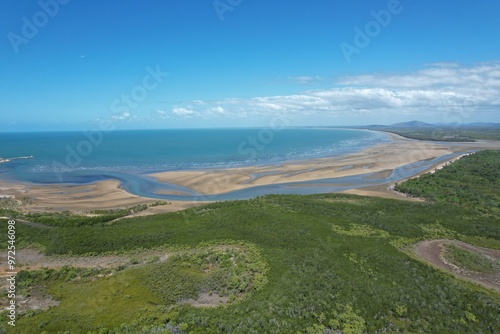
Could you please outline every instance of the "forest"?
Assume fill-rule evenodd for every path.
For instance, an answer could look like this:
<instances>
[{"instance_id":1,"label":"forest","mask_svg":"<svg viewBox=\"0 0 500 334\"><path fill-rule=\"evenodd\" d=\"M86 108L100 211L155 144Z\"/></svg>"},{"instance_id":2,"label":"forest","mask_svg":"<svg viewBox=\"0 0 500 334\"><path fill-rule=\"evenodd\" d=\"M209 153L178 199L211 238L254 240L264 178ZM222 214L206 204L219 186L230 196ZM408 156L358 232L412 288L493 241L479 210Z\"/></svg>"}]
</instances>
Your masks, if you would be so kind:
<instances>
[{"instance_id":1,"label":"forest","mask_svg":"<svg viewBox=\"0 0 500 334\"><path fill-rule=\"evenodd\" d=\"M117 255L130 257L130 263L114 268L71 268L27 270L18 273L19 292L26 295L37 292L61 303L46 310L31 310L20 315L14 328L8 328L5 312L0 315L0 332L21 333L337 333L500 333L500 296L498 292L456 278L419 260L411 253L411 246L420 240L455 239L479 246L500 249L499 181L500 152L488 151L468 156L436 172L398 185L398 190L429 199L424 202L417 202L339 194L303 195L271 195L248 200L219 202L172 213L107 221L78 222L77 216L71 224L63 224L55 213L38 220L52 228L17 223L18 247L39 249L47 255L63 258L94 257ZM165 262L154 256L144 263L135 259L136 254L152 254L159 250L169 254ZM197 303L203 296L217 301L214 305L201 307ZM462 262L470 262L469 258L453 249L453 255ZM6 233L2 233L2 247L6 249ZM7 221L2 220L2 228L6 232Z\"/></svg>"},{"instance_id":2,"label":"forest","mask_svg":"<svg viewBox=\"0 0 500 334\"><path fill-rule=\"evenodd\" d=\"M489 214L498 216L500 212L500 151L494 151L493 150L480 152L466 156L455 162L431 174L426 174L421 176L396 185L395 190L417 197L421 197L433 202L442 203L447 203L468 208L482 214Z\"/></svg>"}]
</instances>

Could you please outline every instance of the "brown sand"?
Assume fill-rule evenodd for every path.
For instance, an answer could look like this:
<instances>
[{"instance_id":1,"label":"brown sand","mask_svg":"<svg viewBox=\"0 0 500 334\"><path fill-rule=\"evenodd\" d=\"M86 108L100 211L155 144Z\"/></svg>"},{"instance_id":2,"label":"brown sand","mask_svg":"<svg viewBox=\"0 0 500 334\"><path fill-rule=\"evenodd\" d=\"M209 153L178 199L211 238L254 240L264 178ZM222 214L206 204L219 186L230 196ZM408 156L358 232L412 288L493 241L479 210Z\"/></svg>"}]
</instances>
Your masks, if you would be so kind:
<instances>
[{"instance_id":1,"label":"brown sand","mask_svg":"<svg viewBox=\"0 0 500 334\"><path fill-rule=\"evenodd\" d=\"M203 194L218 194L252 186L340 177L375 172L388 176L393 169L413 162L430 159L454 152L476 149L500 149L500 141L486 141L471 143L438 143L413 140L390 134L393 140L389 143L383 143L366 149L361 152L328 158L286 163L280 165L258 166L238 168L190 171L177 171L152 174L151 176L161 182L166 182L190 188ZM0 183L0 195L12 196L23 202L23 211L58 211L67 210L79 212L86 212L99 209L109 209L156 202L157 200L133 195L120 188L117 180L106 180L87 185L41 185ZM389 191L386 185L346 191L355 194L405 199L405 196ZM153 207L137 215L143 215L174 211L204 203L196 202L168 201L172 204ZM442 163L430 168L427 172L440 167Z\"/></svg>"},{"instance_id":2,"label":"brown sand","mask_svg":"<svg viewBox=\"0 0 500 334\"><path fill-rule=\"evenodd\" d=\"M2 183L0 185L0 194L13 196L22 204L21 209L25 211L35 212L52 211L62 211L66 210L84 214L90 211L97 210L103 210L121 208L142 204L152 204L158 200L132 195L119 187L119 181L113 180L106 180L87 185L37 185ZM200 204L194 202L184 201L168 201L169 204L151 207L144 211L139 212L134 215L138 216L177 211Z\"/></svg>"},{"instance_id":3,"label":"brown sand","mask_svg":"<svg viewBox=\"0 0 500 334\"><path fill-rule=\"evenodd\" d=\"M357 153L334 157L278 165L260 166L227 169L192 171L182 171L158 173L150 175L159 181L171 183L190 188L203 194L219 194L252 186L332 178L376 172L390 175L393 169L413 162L432 159L447 154L472 149L500 149L500 142L455 143L451 145L444 143L427 142L408 139L391 134L393 142L380 144Z\"/></svg>"}]
</instances>

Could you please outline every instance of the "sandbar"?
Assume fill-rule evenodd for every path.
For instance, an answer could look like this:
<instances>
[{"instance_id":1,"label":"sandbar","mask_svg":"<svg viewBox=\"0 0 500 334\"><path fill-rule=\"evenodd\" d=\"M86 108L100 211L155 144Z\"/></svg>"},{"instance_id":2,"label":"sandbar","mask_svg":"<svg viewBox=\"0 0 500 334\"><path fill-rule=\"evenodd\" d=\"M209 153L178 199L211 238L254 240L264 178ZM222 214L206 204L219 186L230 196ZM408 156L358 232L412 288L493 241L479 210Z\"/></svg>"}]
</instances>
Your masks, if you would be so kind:
<instances>
[{"instance_id":1,"label":"sandbar","mask_svg":"<svg viewBox=\"0 0 500 334\"><path fill-rule=\"evenodd\" d=\"M471 150L500 149L500 142L490 141L467 143L451 143L422 141L409 139L396 135L390 134L392 141L388 143L382 143L355 153L325 158L294 162L289 162L278 165L256 166L237 168L173 171L151 174L157 181L175 184L189 188L205 195L220 194L253 186L305 181L334 178L371 173L381 173L378 175L390 175L391 171L398 167L422 160L430 160L444 155Z\"/></svg>"},{"instance_id":2,"label":"sandbar","mask_svg":"<svg viewBox=\"0 0 500 334\"><path fill-rule=\"evenodd\" d=\"M316 180L372 173L376 173L380 176L389 175L395 168L419 161L428 160L448 154L475 150L500 149L500 141L483 141L463 143L430 142L408 139L390 133L391 141L379 144L354 153L304 161L287 162L280 164L232 168L172 171L149 174L158 181L173 184L191 189L205 195L219 194L254 186ZM157 199L137 196L129 193L120 187L120 182L116 180L107 180L84 185L60 185L56 184L46 185L0 182L0 196L13 197L21 203L23 211L72 211L82 213L97 210L120 208L142 204L153 204ZM146 215L180 210L204 203L193 201L169 201L169 204L151 207L136 215ZM390 191L388 184L345 191L354 194L409 199L405 196ZM448 160L435 165L423 172L428 172L444 166Z\"/></svg>"}]
</instances>

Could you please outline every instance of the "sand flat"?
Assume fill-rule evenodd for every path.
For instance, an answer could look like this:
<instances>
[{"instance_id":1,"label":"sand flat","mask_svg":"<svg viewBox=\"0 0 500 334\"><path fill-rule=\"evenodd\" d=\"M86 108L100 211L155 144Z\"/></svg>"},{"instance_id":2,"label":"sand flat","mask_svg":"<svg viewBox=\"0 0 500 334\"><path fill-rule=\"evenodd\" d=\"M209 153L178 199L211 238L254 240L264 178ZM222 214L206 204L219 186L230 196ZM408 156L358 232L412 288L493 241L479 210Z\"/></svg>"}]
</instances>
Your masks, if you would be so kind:
<instances>
[{"instance_id":1,"label":"sand flat","mask_svg":"<svg viewBox=\"0 0 500 334\"><path fill-rule=\"evenodd\" d=\"M395 168L419 161L432 159L444 155L467 150L493 148L500 149L500 142L453 143L449 144L443 143L420 141L405 138L391 134L393 141L389 143L383 143L366 149L360 152L327 158L316 159L305 161L284 163L280 165L259 166L211 170L196 170L167 172L151 174L157 181L171 183L189 188L206 195L223 193L244 188L251 186L303 181L308 181L327 178L333 178L377 172L387 173Z\"/></svg>"},{"instance_id":2,"label":"sand flat","mask_svg":"<svg viewBox=\"0 0 500 334\"><path fill-rule=\"evenodd\" d=\"M390 174L395 168L415 162L434 158L448 154L470 150L493 149L500 149L500 141L484 141L468 143L450 143L418 141L391 134L392 142L382 143L355 153L332 157L270 165L235 168L204 170L174 171L150 174L156 180L189 188L205 195L223 193L254 186L342 177L370 173ZM23 209L31 211L58 211L67 210L81 212L103 209L109 209L144 204L151 204L158 200L132 195L119 187L119 180L105 180L86 185L40 185L0 182L0 195L9 195L24 201ZM189 201L169 201L171 204L151 208L139 214L150 214L174 211L204 203ZM346 191L350 193L406 199L393 193L382 185L375 188L357 189ZM426 172L442 167L447 161L431 166Z\"/></svg>"},{"instance_id":3,"label":"sand flat","mask_svg":"<svg viewBox=\"0 0 500 334\"><path fill-rule=\"evenodd\" d=\"M38 185L10 183L0 183L0 193L11 195L23 203L22 209L31 212L56 211L62 211L66 210L80 213L84 213L95 210L103 210L128 207L141 204L150 204L156 202L156 199L141 197L129 193L119 187L119 181L115 180L98 181L88 185ZM170 204L151 207L134 215L138 216L177 211L199 204L194 202L184 201L168 201Z\"/></svg>"}]
</instances>

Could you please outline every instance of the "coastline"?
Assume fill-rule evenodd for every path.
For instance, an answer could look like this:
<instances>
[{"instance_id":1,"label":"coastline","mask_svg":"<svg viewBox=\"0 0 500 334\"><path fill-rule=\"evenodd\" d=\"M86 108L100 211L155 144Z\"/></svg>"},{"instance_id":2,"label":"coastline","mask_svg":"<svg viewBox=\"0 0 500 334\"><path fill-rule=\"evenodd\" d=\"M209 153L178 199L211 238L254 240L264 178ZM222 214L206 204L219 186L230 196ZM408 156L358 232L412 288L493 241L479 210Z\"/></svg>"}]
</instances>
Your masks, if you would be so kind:
<instances>
[{"instance_id":1,"label":"coastline","mask_svg":"<svg viewBox=\"0 0 500 334\"><path fill-rule=\"evenodd\" d=\"M467 151L489 149L500 149L500 142L490 141L459 143L431 142L408 139L388 132L392 140L366 148L359 152L324 158L320 158L303 161L286 162L278 165L257 166L200 170L171 171L149 174L149 176L160 182L165 182L190 189L204 195L221 194L252 187L346 177L371 173L382 176L390 175L396 168L420 161L430 160L435 158ZM25 203L24 209L34 211L61 211L65 210L81 212L153 203L158 199L133 195L120 187L120 180L106 180L84 185L61 185L57 184L41 185L0 182L0 195L13 196L18 200L23 198ZM411 199L388 190L389 184L340 191L346 193L404 199ZM181 210L196 205L200 205L207 202L167 200L173 204L151 208L139 214L143 215ZM458 158L454 156L431 166L413 177L440 167Z\"/></svg>"},{"instance_id":2,"label":"coastline","mask_svg":"<svg viewBox=\"0 0 500 334\"><path fill-rule=\"evenodd\" d=\"M107 180L85 185L60 185L56 184L44 185L35 185L23 183L14 183L0 182L0 195L12 196L12 199L22 204L23 211L37 212L54 211L69 211L84 214L90 211L99 210L107 210L119 208L129 207L142 204L151 204L157 201L156 199L137 196L127 192L120 187L120 181L114 180ZM182 210L202 203L198 203L186 201L170 201L169 205L151 207L144 211L138 212L136 216L176 211Z\"/></svg>"},{"instance_id":3,"label":"coastline","mask_svg":"<svg viewBox=\"0 0 500 334\"><path fill-rule=\"evenodd\" d=\"M277 165L257 166L200 170L171 171L148 174L157 181L170 183L189 188L204 195L220 194L255 186L271 185L336 178L373 173L389 173L396 168L419 161L432 159L449 154L471 150L491 148L500 149L500 143L468 143L448 145L441 142L431 142L408 139L392 133L386 133L391 136L391 142L378 144L358 152L325 158L320 158L302 161L287 162Z\"/></svg>"}]
</instances>

